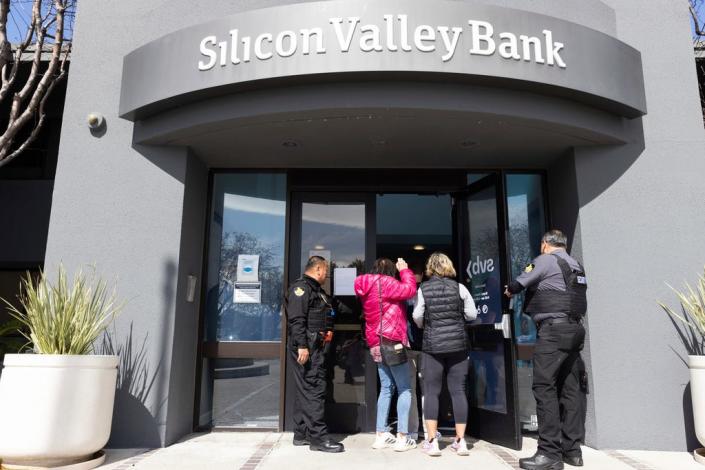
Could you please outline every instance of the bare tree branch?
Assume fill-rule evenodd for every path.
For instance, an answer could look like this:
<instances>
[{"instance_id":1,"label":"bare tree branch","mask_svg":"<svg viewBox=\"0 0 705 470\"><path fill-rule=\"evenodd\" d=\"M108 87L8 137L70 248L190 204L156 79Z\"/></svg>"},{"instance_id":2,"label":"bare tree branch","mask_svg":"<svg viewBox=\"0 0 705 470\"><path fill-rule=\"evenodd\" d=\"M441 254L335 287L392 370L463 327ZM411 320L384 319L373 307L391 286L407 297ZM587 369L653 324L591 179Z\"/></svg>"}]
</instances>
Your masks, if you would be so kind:
<instances>
[{"instance_id":1,"label":"bare tree branch","mask_svg":"<svg viewBox=\"0 0 705 470\"><path fill-rule=\"evenodd\" d=\"M16 158L32 144L40 133L46 120L46 104L54 89L66 76L66 67L71 47L70 40L66 40L65 35L66 20L71 18L75 0L32 0L32 13L24 41L16 46L14 55L10 53L4 61L0 56L0 76L2 83L0 90L0 104L13 89L6 129L0 136L0 168ZM6 25L12 4L10 0L0 0L0 55L6 42L9 46ZM31 64L28 75L17 91L18 71L23 60L25 64L30 64L25 58L25 54L31 50ZM24 129L29 130L29 136L17 146L15 141ZM48 60L44 60L46 55L50 55Z\"/></svg>"}]
</instances>

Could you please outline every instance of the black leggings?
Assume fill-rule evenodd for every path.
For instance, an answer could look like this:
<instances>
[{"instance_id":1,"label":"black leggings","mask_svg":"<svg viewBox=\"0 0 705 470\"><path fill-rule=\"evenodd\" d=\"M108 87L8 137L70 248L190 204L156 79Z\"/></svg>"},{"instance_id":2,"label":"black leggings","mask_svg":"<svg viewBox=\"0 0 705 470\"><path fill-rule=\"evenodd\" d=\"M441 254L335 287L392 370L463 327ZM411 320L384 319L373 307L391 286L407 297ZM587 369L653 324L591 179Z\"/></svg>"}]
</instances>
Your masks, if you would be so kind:
<instances>
[{"instance_id":1,"label":"black leggings","mask_svg":"<svg viewBox=\"0 0 705 470\"><path fill-rule=\"evenodd\" d=\"M469 368L468 354L464 352L445 354L431 354L423 352L422 373L424 404L424 416L430 420L438 420L439 410L439 398L441 391L444 371L447 372L447 385L452 401L454 416L456 424L466 424L468 417L468 405L466 391L466 384Z\"/></svg>"}]
</instances>

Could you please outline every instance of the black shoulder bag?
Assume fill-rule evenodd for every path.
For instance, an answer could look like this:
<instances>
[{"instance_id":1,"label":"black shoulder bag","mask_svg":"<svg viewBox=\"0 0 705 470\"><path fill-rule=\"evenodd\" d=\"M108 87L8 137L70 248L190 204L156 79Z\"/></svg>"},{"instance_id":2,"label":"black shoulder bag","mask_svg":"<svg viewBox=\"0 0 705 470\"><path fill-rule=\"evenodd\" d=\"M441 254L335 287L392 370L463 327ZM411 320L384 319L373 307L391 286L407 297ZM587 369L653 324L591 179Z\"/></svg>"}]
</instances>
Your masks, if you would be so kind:
<instances>
[{"instance_id":1,"label":"black shoulder bag","mask_svg":"<svg viewBox=\"0 0 705 470\"><path fill-rule=\"evenodd\" d=\"M380 350L383 363L389 366L394 366L406 363L408 359L407 356L406 348L402 342L394 341L386 339L382 336L382 327L384 315L382 293L381 278L378 282L378 287L380 311L380 326L379 330L380 344Z\"/></svg>"}]
</instances>

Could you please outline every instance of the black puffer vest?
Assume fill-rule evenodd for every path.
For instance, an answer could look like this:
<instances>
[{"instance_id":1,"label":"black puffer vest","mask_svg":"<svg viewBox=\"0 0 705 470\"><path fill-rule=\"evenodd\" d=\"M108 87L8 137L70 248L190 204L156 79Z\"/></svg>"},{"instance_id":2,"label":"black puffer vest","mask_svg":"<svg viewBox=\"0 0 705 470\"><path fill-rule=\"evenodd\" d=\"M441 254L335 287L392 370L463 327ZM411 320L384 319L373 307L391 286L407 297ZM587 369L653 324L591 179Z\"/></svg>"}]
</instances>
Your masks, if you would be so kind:
<instances>
[{"instance_id":1,"label":"black puffer vest","mask_svg":"<svg viewBox=\"0 0 705 470\"><path fill-rule=\"evenodd\" d=\"M425 305L423 339L423 351L431 354L451 353L467 351L467 338L463 308L463 303L460 297L458 282L450 279L435 276L420 285Z\"/></svg>"}]
</instances>

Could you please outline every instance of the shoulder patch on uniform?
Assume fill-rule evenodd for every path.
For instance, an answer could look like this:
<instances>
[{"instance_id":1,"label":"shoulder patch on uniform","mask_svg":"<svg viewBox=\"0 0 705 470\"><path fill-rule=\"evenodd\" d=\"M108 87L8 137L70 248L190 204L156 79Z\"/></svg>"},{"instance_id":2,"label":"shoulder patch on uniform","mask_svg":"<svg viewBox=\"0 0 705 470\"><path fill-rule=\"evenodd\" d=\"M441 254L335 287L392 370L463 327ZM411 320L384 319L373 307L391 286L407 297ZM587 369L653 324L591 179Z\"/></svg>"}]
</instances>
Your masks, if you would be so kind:
<instances>
[{"instance_id":1,"label":"shoulder patch on uniform","mask_svg":"<svg viewBox=\"0 0 705 470\"><path fill-rule=\"evenodd\" d=\"M524 270L526 273L530 273L534 269L535 265L532 263L531 263L527 265Z\"/></svg>"},{"instance_id":2,"label":"shoulder patch on uniform","mask_svg":"<svg viewBox=\"0 0 705 470\"><path fill-rule=\"evenodd\" d=\"M303 296L305 292L303 288L299 287L298 287L294 290L294 294L299 297Z\"/></svg>"}]
</instances>

